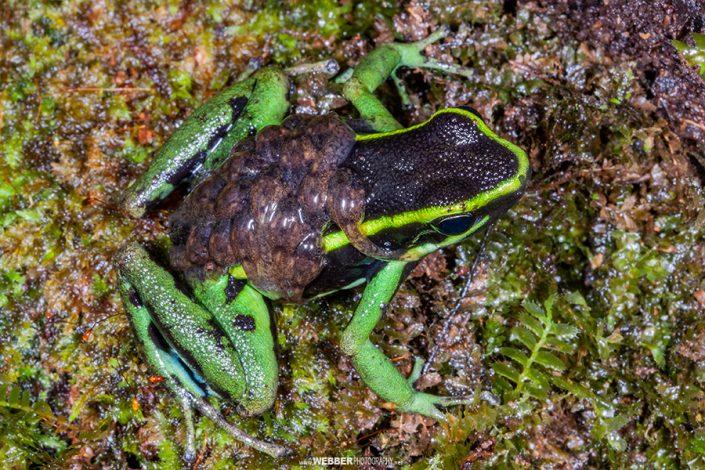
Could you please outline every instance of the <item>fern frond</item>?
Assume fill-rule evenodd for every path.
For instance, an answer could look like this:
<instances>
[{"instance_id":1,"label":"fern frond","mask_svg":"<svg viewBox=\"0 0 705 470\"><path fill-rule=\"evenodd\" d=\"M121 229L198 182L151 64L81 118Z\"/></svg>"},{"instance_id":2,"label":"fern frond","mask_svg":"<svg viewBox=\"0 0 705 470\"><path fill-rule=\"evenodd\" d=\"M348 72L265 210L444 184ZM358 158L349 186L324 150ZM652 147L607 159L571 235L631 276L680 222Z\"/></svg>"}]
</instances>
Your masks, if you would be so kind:
<instances>
[{"instance_id":1,"label":"fern frond","mask_svg":"<svg viewBox=\"0 0 705 470\"><path fill-rule=\"evenodd\" d=\"M0 444L0 460L13 466L12 462L18 459L22 461L45 465L53 461L54 452L63 451L67 446L66 442L56 434L56 430L63 428L65 424L62 418L56 416L46 402L42 400L33 400L30 392L17 385L0 384L0 435L4 436Z\"/></svg>"},{"instance_id":2,"label":"fern frond","mask_svg":"<svg viewBox=\"0 0 705 470\"><path fill-rule=\"evenodd\" d=\"M514 387L512 394L517 397L526 394L541 399L547 398L551 385L552 374L561 373L566 369L566 364L559 354L572 354L575 350L574 340L580 331L575 326L554 322L553 313L556 296L552 295L541 305L531 300L527 300L522 304L524 311L519 314L518 319L520 323L511 329L509 338L513 346L502 347L499 351L508 361L495 362L492 367L497 374L511 382Z\"/></svg>"}]
</instances>

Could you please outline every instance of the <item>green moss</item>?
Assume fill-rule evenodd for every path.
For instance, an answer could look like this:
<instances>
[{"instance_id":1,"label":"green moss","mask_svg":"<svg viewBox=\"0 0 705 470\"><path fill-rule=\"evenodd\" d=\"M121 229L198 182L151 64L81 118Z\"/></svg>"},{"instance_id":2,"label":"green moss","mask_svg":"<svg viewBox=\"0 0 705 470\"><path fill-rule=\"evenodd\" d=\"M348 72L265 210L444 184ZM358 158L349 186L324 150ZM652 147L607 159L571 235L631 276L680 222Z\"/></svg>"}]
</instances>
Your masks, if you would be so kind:
<instances>
[{"instance_id":1,"label":"green moss","mask_svg":"<svg viewBox=\"0 0 705 470\"><path fill-rule=\"evenodd\" d=\"M691 34L693 45L693 47L681 41L676 40L670 41L682 56L687 60L690 65L698 67L700 75L705 76L705 34L693 32Z\"/></svg>"},{"instance_id":2,"label":"green moss","mask_svg":"<svg viewBox=\"0 0 705 470\"><path fill-rule=\"evenodd\" d=\"M291 446L295 463L309 455L383 455L416 469L479 466L635 467L643 459L657 467L683 466L705 462L702 293L705 289L702 259L703 229L693 220L704 199L685 146L658 116L636 105L648 101L640 72L633 64L606 61L555 31L557 25L534 4L519 5L515 14L504 12L507 2L431 2L427 10L398 2L269 2L188 4L133 1L117 7L102 4L9 0L12 15L1 17L3 54L0 58L0 297L0 382L9 386L0 396L1 460L4 465L52 465L178 467L184 436L179 408L144 366L116 293L112 254L127 240L162 241L168 207L153 212L147 220L130 220L115 207L120 190L144 168L153 152L195 106L234 79L252 57L287 65L334 56L342 63L355 63L379 34L414 37L445 21L458 28L459 41L431 51L476 69L468 81L403 71L415 110L402 112L395 95L381 94L404 122L419 121L447 103L473 105L499 133L529 150L535 175L525 199L499 222L485 252L477 287L433 366L441 380L429 390L441 394L475 394L474 406L448 408L448 422L436 423L394 412L364 387L336 345L355 303L355 294L275 310L282 369L277 405L261 417L241 420L227 403L222 405L228 419L250 432ZM461 274L429 268L402 288L372 339L408 374L415 356L428 356L444 312L451 308L462 283ZM202 467L271 467L272 461L236 443L204 417L195 426ZM323 107L335 101L317 89L313 80L303 79L296 86L297 106ZM673 44L703 74L702 35L693 35L693 45ZM564 350L547 343L557 329L572 332ZM526 303L526 299L547 299L560 292L551 307ZM496 373L498 362L511 366L513 373Z\"/></svg>"}]
</instances>

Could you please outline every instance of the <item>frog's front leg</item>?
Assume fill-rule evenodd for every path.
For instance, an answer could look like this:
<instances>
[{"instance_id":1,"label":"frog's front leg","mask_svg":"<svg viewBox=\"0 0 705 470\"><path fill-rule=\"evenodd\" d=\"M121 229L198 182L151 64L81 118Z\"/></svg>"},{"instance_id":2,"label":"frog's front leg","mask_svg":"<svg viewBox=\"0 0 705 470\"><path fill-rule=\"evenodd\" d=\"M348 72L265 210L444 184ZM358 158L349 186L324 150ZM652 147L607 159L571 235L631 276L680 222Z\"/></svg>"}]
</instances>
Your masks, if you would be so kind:
<instances>
[{"instance_id":1,"label":"frog's front leg","mask_svg":"<svg viewBox=\"0 0 705 470\"><path fill-rule=\"evenodd\" d=\"M148 170L132 183L124 193L121 204L128 212L136 217L141 216L148 207L166 198L179 183L192 177L198 178L222 163L236 143L249 135L253 135L266 126L280 123L288 109L287 95L290 86L286 74L278 68L270 67L257 71L245 80L236 83L215 96L193 112L170 137L157 153Z\"/></svg>"},{"instance_id":2,"label":"frog's front leg","mask_svg":"<svg viewBox=\"0 0 705 470\"><path fill-rule=\"evenodd\" d=\"M398 67L412 67L425 68L469 77L471 70L457 65L440 62L426 56L422 53L426 47L448 35L449 31L447 27L442 27L424 39L413 43L389 43L381 45L361 60L343 87L343 94L355 107L359 111L361 118L371 124L372 128L379 132L388 132L403 128L374 94L375 90L390 77L393 77L402 97L403 104L407 104L408 98L399 81L396 77Z\"/></svg>"},{"instance_id":3,"label":"frog's front leg","mask_svg":"<svg viewBox=\"0 0 705 470\"><path fill-rule=\"evenodd\" d=\"M417 413L439 420L445 420L444 416L435 405L450 405L468 403L468 398L459 398L441 397L415 391L412 385L418 377L419 368L415 367L416 373L412 373L409 379L404 378L389 359L370 341L369 336L378 322L385 307L393 296L402 280L406 263L401 261L389 261L372 279L368 285L350 323L344 331L341 340L341 347L344 352L351 356L353 364L363 381L378 395L385 400L394 403L401 411Z\"/></svg>"},{"instance_id":4,"label":"frog's front leg","mask_svg":"<svg viewBox=\"0 0 705 470\"><path fill-rule=\"evenodd\" d=\"M277 378L277 367L269 321L269 312L266 304L259 294L246 284L234 286L227 276L195 287L195 293L203 305L192 302L176 285L171 275L151 260L149 254L137 245L129 245L115 258L119 269L121 295L137 336L141 343L150 366L163 378L167 387L181 402L191 405L216 422L235 438L250 446L275 457L283 455L285 448L255 439L227 422L214 407L206 401L205 381L216 394L238 405L238 411L244 415L258 414L270 408L275 397ZM193 431L187 422L187 450L185 457L192 455Z\"/></svg>"}]
</instances>

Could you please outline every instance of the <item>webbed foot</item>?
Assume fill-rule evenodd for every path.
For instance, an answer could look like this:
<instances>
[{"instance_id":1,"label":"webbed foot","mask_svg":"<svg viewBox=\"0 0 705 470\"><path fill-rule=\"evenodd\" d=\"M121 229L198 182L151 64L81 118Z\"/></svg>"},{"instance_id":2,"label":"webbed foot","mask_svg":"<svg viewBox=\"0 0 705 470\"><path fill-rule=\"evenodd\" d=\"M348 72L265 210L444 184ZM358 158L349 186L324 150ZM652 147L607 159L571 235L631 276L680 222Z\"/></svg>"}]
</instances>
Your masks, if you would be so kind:
<instances>
[{"instance_id":1,"label":"webbed foot","mask_svg":"<svg viewBox=\"0 0 705 470\"><path fill-rule=\"evenodd\" d=\"M462 76L469 78L473 75L473 70L469 68L450 63L444 62L428 57L423 54L424 49L430 45L444 38L451 32L447 26L443 26L422 40L407 44L401 43L393 43L401 57L400 61L397 67L413 67L424 68Z\"/></svg>"},{"instance_id":2,"label":"webbed foot","mask_svg":"<svg viewBox=\"0 0 705 470\"><path fill-rule=\"evenodd\" d=\"M445 421L447 417L435 406L450 406L467 404L471 404L475 401L473 397L454 397L440 396L419 392L415 392L412 401L408 405L402 406L398 409L405 412L417 413L434 419L438 421Z\"/></svg>"},{"instance_id":3,"label":"webbed foot","mask_svg":"<svg viewBox=\"0 0 705 470\"><path fill-rule=\"evenodd\" d=\"M424 415L440 421L446 421L445 415L435 406L449 406L466 404L470 404L474 402L474 396L453 397L439 396L422 392L414 391L413 397L411 402L405 406L400 407L401 411L416 413ZM407 379L408 384L412 387L420 377L424 364L424 360L417 356L411 373Z\"/></svg>"}]
</instances>

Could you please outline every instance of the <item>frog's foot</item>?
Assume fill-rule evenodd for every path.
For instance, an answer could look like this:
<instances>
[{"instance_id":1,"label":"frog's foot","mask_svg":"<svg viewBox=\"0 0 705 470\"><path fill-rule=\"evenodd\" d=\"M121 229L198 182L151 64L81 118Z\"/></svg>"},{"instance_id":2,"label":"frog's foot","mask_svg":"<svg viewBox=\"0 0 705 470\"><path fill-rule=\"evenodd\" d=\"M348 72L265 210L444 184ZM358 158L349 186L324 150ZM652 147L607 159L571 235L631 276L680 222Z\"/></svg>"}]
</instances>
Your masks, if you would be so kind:
<instances>
[{"instance_id":1,"label":"frog's foot","mask_svg":"<svg viewBox=\"0 0 705 470\"><path fill-rule=\"evenodd\" d=\"M186 435L185 437L184 450L182 457L186 464L191 464L196 460L195 441L195 435L192 410L191 403L185 393L177 395L182 412ZM178 386L174 384L174 387Z\"/></svg>"},{"instance_id":2,"label":"frog's foot","mask_svg":"<svg viewBox=\"0 0 705 470\"><path fill-rule=\"evenodd\" d=\"M369 340L369 336L381 316L383 307L392 297L400 282L406 263L399 261L390 261L371 279L350 322L342 334L340 343L342 351L350 356L353 364L361 379L381 398L396 405L400 411L418 413L442 421L446 419L437 406L443 406L472 403L474 399L467 397L441 397L416 391L412 385L419 378L424 361L417 360L409 378L405 378L396 368L390 359Z\"/></svg>"},{"instance_id":3,"label":"frog's foot","mask_svg":"<svg viewBox=\"0 0 705 470\"><path fill-rule=\"evenodd\" d=\"M469 68L450 63L442 62L426 56L423 53L424 49L430 45L448 36L450 30L447 26L443 26L427 37L417 42L405 44L399 43L393 43L393 47L397 50L401 57L400 61L397 67L409 67L424 68L462 76L469 78L473 75L473 70ZM396 74L396 68L395 70L392 75Z\"/></svg>"},{"instance_id":4,"label":"frog's foot","mask_svg":"<svg viewBox=\"0 0 705 470\"><path fill-rule=\"evenodd\" d=\"M473 403L473 397L444 397L415 391L410 404L399 406L402 411L417 413L433 418L439 421L445 421L445 415L435 406L449 406L467 404ZM407 379L407 381L412 388L415 383L420 377L424 364L424 360L417 356L411 373Z\"/></svg>"},{"instance_id":5,"label":"frog's foot","mask_svg":"<svg viewBox=\"0 0 705 470\"><path fill-rule=\"evenodd\" d=\"M403 106L409 106L410 100L408 95L396 73L400 67L412 67L436 70L446 73L470 77L474 74L471 69L449 63L440 62L423 54L424 49L431 44L438 41L449 34L448 27L442 27L424 39L413 43L390 43L381 45L361 60L355 70L342 74L336 79L336 83L343 83L343 94L358 111L361 119L368 122L371 128L381 133L394 131L403 128L374 94L375 90L390 77L394 80L401 97Z\"/></svg>"},{"instance_id":6,"label":"frog's foot","mask_svg":"<svg viewBox=\"0 0 705 470\"><path fill-rule=\"evenodd\" d=\"M445 421L447 417L435 406L450 406L467 404L471 404L475 401L473 397L452 397L440 396L419 392L415 392L411 402L399 407L400 411L415 413L430 417L438 421Z\"/></svg>"},{"instance_id":7,"label":"frog's foot","mask_svg":"<svg viewBox=\"0 0 705 470\"><path fill-rule=\"evenodd\" d=\"M235 439L276 459L283 457L291 453L291 450L283 446L273 443L257 439L238 428L225 419L219 411L203 399L194 399L193 406L202 414L206 416Z\"/></svg>"}]
</instances>

